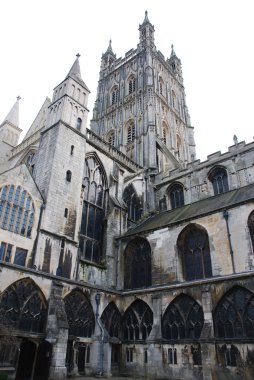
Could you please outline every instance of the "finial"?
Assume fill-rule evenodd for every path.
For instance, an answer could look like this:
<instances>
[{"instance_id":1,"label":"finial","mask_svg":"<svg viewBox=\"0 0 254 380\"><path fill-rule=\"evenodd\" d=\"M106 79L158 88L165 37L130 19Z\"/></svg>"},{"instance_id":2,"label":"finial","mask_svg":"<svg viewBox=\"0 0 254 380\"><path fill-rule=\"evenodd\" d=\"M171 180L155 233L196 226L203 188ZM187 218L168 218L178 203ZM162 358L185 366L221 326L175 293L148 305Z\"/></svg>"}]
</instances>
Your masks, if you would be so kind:
<instances>
[{"instance_id":1,"label":"finial","mask_svg":"<svg viewBox=\"0 0 254 380\"><path fill-rule=\"evenodd\" d=\"M82 56L78 53L77 52L76 56L79 60L79 57Z\"/></svg>"},{"instance_id":2,"label":"finial","mask_svg":"<svg viewBox=\"0 0 254 380\"><path fill-rule=\"evenodd\" d=\"M19 101L21 99L20 95L19 97L18 95L16 99Z\"/></svg>"},{"instance_id":3,"label":"finial","mask_svg":"<svg viewBox=\"0 0 254 380\"><path fill-rule=\"evenodd\" d=\"M236 135L234 135L233 138L234 144L237 145L238 143L238 139Z\"/></svg>"}]
</instances>

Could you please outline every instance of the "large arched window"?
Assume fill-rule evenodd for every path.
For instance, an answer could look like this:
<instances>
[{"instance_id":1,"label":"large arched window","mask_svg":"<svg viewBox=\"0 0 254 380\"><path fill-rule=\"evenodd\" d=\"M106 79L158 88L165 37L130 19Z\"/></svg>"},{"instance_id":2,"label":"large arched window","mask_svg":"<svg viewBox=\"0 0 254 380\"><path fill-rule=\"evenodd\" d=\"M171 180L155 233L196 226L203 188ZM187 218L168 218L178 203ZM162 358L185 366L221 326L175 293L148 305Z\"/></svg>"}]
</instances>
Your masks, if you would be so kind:
<instances>
[{"instance_id":1,"label":"large arched window","mask_svg":"<svg viewBox=\"0 0 254 380\"><path fill-rule=\"evenodd\" d=\"M83 181L83 200L84 198L81 223L79 249L80 247L80 255L81 259L87 260L92 262L99 263L102 261L102 253L103 231L106 200L106 191L107 185L106 176L102 165L96 155L89 155L85 160L85 171Z\"/></svg>"},{"instance_id":2,"label":"large arched window","mask_svg":"<svg viewBox=\"0 0 254 380\"><path fill-rule=\"evenodd\" d=\"M117 307L114 302L110 302L107 306L103 312L101 318L102 322L108 333L110 337L113 337L120 338L121 332L121 315Z\"/></svg>"},{"instance_id":3,"label":"large arched window","mask_svg":"<svg viewBox=\"0 0 254 380\"><path fill-rule=\"evenodd\" d=\"M179 183L177 183L170 185L170 187L168 189L169 199L170 197L171 208L174 209L180 207L184 205L184 198L183 185Z\"/></svg>"},{"instance_id":4,"label":"large arched window","mask_svg":"<svg viewBox=\"0 0 254 380\"><path fill-rule=\"evenodd\" d=\"M7 323L10 328L17 330L37 333L41 333L45 331L47 316L47 306L45 298L38 286L29 278L25 278L14 283L7 288L0 296L0 323L6 324Z\"/></svg>"},{"instance_id":5,"label":"large arched window","mask_svg":"<svg viewBox=\"0 0 254 380\"><path fill-rule=\"evenodd\" d=\"M219 302L215 310L214 315L214 321L215 337L224 339L227 338L231 339L254 338L254 294L248 290L242 287L238 286L228 291L222 298Z\"/></svg>"},{"instance_id":6,"label":"large arched window","mask_svg":"<svg viewBox=\"0 0 254 380\"><path fill-rule=\"evenodd\" d=\"M226 192L229 191L228 180L228 178L227 173L225 169L221 167L216 167L218 168L214 168L210 173L208 177L212 184L213 185L214 195L221 194Z\"/></svg>"},{"instance_id":7,"label":"large arched window","mask_svg":"<svg viewBox=\"0 0 254 380\"><path fill-rule=\"evenodd\" d=\"M254 212L253 210L249 216L248 221L248 227L251 239L252 244L252 248L254 252Z\"/></svg>"},{"instance_id":8,"label":"large arched window","mask_svg":"<svg viewBox=\"0 0 254 380\"><path fill-rule=\"evenodd\" d=\"M69 335L84 337L91 337L95 327L95 319L92 307L90 303L86 297L81 291L77 290L73 290L71 293L66 296L64 300L65 304L65 309L69 326Z\"/></svg>"},{"instance_id":9,"label":"large arched window","mask_svg":"<svg viewBox=\"0 0 254 380\"><path fill-rule=\"evenodd\" d=\"M193 340L199 338L203 327L204 321L204 316L202 308L193 298L185 294L181 294L172 301L167 308L162 318L162 336L164 339L171 340L191 339Z\"/></svg>"},{"instance_id":10,"label":"large arched window","mask_svg":"<svg viewBox=\"0 0 254 380\"><path fill-rule=\"evenodd\" d=\"M132 341L143 340L143 341L147 339L152 329L153 323L153 315L152 311L148 305L142 300L138 299L131 304L124 314L123 319L123 337L125 340Z\"/></svg>"},{"instance_id":11,"label":"large arched window","mask_svg":"<svg viewBox=\"0 0 254 380\"><path fill-rule=\"evenodd\" d=\"M34 219L34 215L35 209L31 197L27 191L21 188L21 186L8 185L4 186L0 189L0 228L5 229L20 235L30 238L32 230Z\"/></svg>"},{"instance_id":12,"label":"large arched window","mask_svg":"<svg viewBox=\"0 0 254 380\"><path fill-rule=\"evenodd\" d=\"M178 238L177 244L179 253L181 255L183 266L183 273L186 280L193 280L205 278L212 276L212 268L211 263L209 243L207 231L202 227L198 225L194 224L189 224L180 234Z\"/></svg>"},{"instance_id":13,"label":"large arched window","mask_svg":"<svg viewBox=\"0 0 254 380\"><path fill-rule=\"evenodd\" d=\"M143 210L142 205L142 203L140 199L137 195L136 191L133 185L129 184L125 189L123 193L123 200L126 204L127 205L128 219L128 223L129 225L134 222L134 223L140 219L142 215Z\"/></svg>"},{"instance_id":14,"label":"large arched window","mask_svg":"<svg viewBox=\"0 0 254 380\"><path fill-rule=\"evenodd\" d=\"M136 238L129 242L125 250L124 255L124 285L125 289L130 289L137 288L146 287L151 285L151 249L149 244L146 239L140 238Z\"/></svg>"}]
</instances>

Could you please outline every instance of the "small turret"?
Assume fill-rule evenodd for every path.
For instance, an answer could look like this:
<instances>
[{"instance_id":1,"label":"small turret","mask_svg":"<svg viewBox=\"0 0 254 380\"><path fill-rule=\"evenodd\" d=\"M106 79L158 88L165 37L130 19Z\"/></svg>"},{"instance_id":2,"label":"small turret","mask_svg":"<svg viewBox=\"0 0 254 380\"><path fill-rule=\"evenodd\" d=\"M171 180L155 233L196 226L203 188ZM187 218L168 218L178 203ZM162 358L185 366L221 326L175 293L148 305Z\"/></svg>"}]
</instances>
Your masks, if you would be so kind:
<instances>
[{"instance_id":1,"label":"small turret","mask_svg":"<svg viewBox=\"0 0 254 380\"><path fill-rule=\"evenodd\" d=\"M140 26L139 24L139 47L143 48L147 46L154 47L154 34L155 30L153 25L150 22L148 18L148 13L146 10L145 15L145 17L143 22Z\"/></svg>"},{"instance_id":2,"label":"small turret","mask_svg":"<svg viewBox=\"0 0 254 380\"><path fill-rule=\"evenodd\" d=\"M182 82L182 70L181 61L177 56L174 50L174 46L172 43L171 48L171 54L169 60L168 58L168 62L172 68L177 78Z\"/></svg>"},{"instance_id":3,"label":"small turret","mask_svg":"<svg viewBox=\"0 0 254 380\"><path fill-rule=\"evenodd\" d=\"M116 59L116 54L114 54L112 47L112 42L110 39L109 44L109 45L105 53L102 54L101 63L101 70L105 70L103 69L107 68L111 67L113 63Z\"/></svg>"}]
</instances>

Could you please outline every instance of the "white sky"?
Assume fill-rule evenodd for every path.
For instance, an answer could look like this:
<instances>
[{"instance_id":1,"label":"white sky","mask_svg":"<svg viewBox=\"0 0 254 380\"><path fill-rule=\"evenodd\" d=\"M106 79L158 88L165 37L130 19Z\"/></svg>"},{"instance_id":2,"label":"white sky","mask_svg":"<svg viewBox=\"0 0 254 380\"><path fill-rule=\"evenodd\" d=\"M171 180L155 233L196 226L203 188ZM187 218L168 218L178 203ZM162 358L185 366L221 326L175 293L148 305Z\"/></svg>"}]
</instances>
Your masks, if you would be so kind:
<instances>
[{"instance_id":1,"label":"white sky","mask_svg":"<svg viewBox=\"0 0 254 380\"><path fill-rule=\"evenodd\" d=\"M75 59L77 52L81 54L80 62L82 77L91 92L88 106L90 110L89 119L91 118L96 93L101 56L108 46L109 39L112 39L112 47L118 58L125 55L127 51L137 46L139 38L138 26L143 22L146 9L150 22L155 26L155 45L167 59L170 55L170 47L173 42L176 54L181 59L187 103L195 133L197 157L204 161L207 155L219 150L223 153L233 144L233 134L237 135L239 141L252 142L254 134L253 106L254 72L254 0L129 0L125 2L120 0L46 0L42 1L30 0L1 0L0 9L1 62L0 67L0 124L4 119L19 94L22 98L20 104L20 126L26 133L47 95L52 99L53 88L64 79Z\"/></svg>"}]
</instances>

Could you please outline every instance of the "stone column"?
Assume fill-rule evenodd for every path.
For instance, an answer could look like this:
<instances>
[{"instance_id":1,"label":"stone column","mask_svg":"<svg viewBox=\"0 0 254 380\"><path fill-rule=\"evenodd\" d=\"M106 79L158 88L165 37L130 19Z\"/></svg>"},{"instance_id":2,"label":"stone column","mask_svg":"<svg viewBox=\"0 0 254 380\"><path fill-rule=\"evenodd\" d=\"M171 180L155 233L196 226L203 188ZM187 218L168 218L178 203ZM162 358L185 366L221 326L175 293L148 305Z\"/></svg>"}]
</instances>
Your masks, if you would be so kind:
<instances>
[{"instance_id":1,"label":"stone column","mask_svg":"<svg viewBox=\"0 0 254 380\"><path fill-rule=\"evenodd\" d=\"M66 315L65 310L64 302L62 298L62 294L63 286L60 282L52 282L52 286L49 301L49 306L47 328L47 336L46 340L52 344L52 355L49 380L61 380L67 378L67 371L65 363L66 357L66 353L68 337L68 324Z\"/></svg>"}]
</instances>

